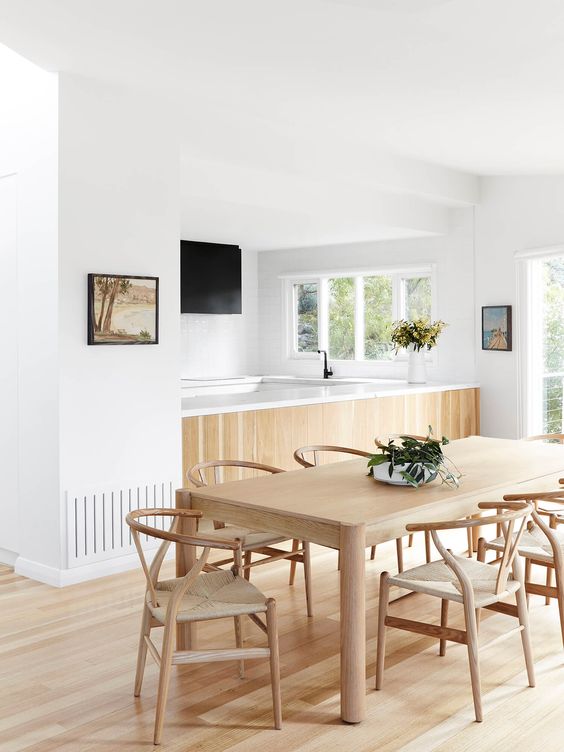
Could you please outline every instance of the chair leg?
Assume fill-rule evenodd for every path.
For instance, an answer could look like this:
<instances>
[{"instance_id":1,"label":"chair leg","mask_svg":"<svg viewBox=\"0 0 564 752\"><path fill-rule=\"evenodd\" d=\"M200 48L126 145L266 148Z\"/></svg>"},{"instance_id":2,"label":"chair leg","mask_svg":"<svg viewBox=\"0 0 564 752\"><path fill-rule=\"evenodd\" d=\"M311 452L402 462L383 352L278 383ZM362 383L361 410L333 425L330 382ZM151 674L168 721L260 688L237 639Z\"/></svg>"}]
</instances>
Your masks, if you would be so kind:
<instances>
[{"instance_id":1,"label":"chair leg","mask_svg":"<svg viewBox=\"0 0 564 752\"><path fill-rule=\"evenodd\" d=\"M374 560L375 559L376 551L376 545L372 545L374 546L371 546L370 556L370 560Z\"/></svg>"},{"instance_id":2,"label":"chair leg","mask_svg":"<svg viewBox=\"0 0 564 752\"><path fill-rule=\"evenodd\" d=\"M278 630L276 612L276 604L275 600L271 598L267 600L267 610L266 617L268 642L270 653L270 667L274 717L274 724L276 729L281 729L282 719L280 685L280 666L279 661Z\"/></svg>"},{"instance_id":3,"label":"chair leg","mask_svg":"<svg viewBox=\"0 0 564 752\"><path fill-rule=\"evenodd\" d=\"M556 586L558 594L558 603L560 620L562 639L564 645L564 582L563 575L558 566L555 570L555 574Z\"/></svg>"},{"instance_id":4,"label":"chair leg","mask_svg":"<svg viewBox=\"0 0 564 752\"><path fill-rule=\"evenodd\" d=\"M252 561L252 551L246 551L244 555L244 577L246 580L250 580L250 565Z\"/></svg>"},{"instance_id":5,"label":"chair leg","mask_svg":"<svg viewBox=\"0 0 564 752\"><path fill-rule=\"evenodd\" d=\"M289 584L290 586L294 585L297 563L295 560L291 560L290 565ZM295 539L292 542L292 552L296 552L299 548L299 540Z\"/></svg>"},{"instance_id":6,"label":"chair leg","mask_svg":"<svg viewBox=\"0 0 564 752\"><path fill-rule=\"evenodd\" d=\"M550 567L546 567L546 588L551 587L552 583L552 568ZM545 605L550 605L551 598L547 595L545 598Z\"/></svg>"},{"instance_id":7,"label":"chair leg","mask_svg":"<svg viewBox=\"0 0 564 752\"><path fill-rule=\"evenodd\" d=\"M478 638L475 609L469 605L465 598L464 603L464 609L466 629L468 655L476 722L482 722L483 718L481 696L481 689L480 672L478 654Z\"/></svg>"},{"instance_id":8,"label":"chair leg","mask_svg":"<svg viewBox=\"0 0 564 752\"><path fill-rule=\"evenodd\" d=\"M532 563L530 559L526 557L525 562L525 567L524 582L525 592L526 590L526 586L531 580L531 575ZM526 591L526 596L527 606L529 606L530 594Z\"/></svg>"},{"instance_id":9,"label":"chair leg","mask_svg":"<svg viewBox=\"0 0 564 752\"><path fill-rule=\"evenodd\" d=\"M472 528L468 527L467 530L467 538L468 554L468 558L472 558L473 556L473 549L474 545L473 540Z\"/></svg>"},{"instance_id":10,"label":"chair leg","mask_svg":"<svg viewBox=\"0 0 564 752\"><path fill-rule=\"evenodd\" d=\"M481 562L485 563L486 551L486 540L481 536L478 542L477 555L477 560Z\"/></svg>"},{"instance_id":11,"label":"chair leg","mask_svg":"<svg viewBox=\"0 0 564 752\"><path fill-rule=\"evenodd\" d=\"M408 537L408 547L413 547L414 535L413 533L410 533Z\"/></svg>"},{"instance_id":12,"label":"chair leg","mask_svg":"<svg viewBox=\"0 0 564 752\"><path fill-rule=\"evenodd\" d=\"M530 640L529 617L525 592L522 586L516 593L516 600L519 622L522 627L521 634L522 645L524 654L528 677L529 686L534 688L535 684L534 663Z\"/></svg>"},{"instance_id":13,"label":"chair leg","mask_svg":"<svg viewBox=\"0 0 564 752\"><path fill-rule=\"evenodd\" d=\"M447 627L448 623L448 617L449 603L448 599L441 599L441 627ZM439 656L446 656L446 649L447 639L440 639Z\"/></svg>"},{"instance_id":14,"label":"chair leg","mask_svg":"<svg viewBox=\"0 0 564 752\"><path fill-rule=\"evenodd\" d=\"M402 538L397 538L396 541L397 563L398 567L398 573L404 572L403 551L403 543Z\"/></svg>"},{"instance_id":15,"label":"chair leg","mask_svg":"<svg viewBox=\"0 0 564 752\"><path fill-rule=\"evenodd\" d=\"M380 690L383 685L383 679L385 656L386 628L385 621L387 615L389 598L389 572L382 572L380 579L379 606L378 617L377 652L376 673L375 686L376 690Z\"/></svg>"},{"instance_id":16,"label":"chair leg","mask_svg":"<svg viewBox=\"0 0 564 752\"><path fill-rule=\"evenodd\" d=\"M431 561L431 538L430 533L427 529L424 534L425 536L425 547L426 563L430 563Z\"/></svg>"},{"instance_id":17,"label":"chair leg","mask_svg":"<svg viewBox=\"0 0 564 752\"><path fill-rule=\"evenodd\" d=\"M139 697L140 696L146 662L147 652L147 645L145 641L145 636L149 636L151 631L151 625L152 615L147 605L145 605L143 611L139 643L134 691L134 696Z\"/></svg>"},{"instance_id":18,"label":"chair leg","mask_svg":"<svg viewBox=\"0 0 564 752\"><path fill-rule=\"evenodd\" d=\"M476 608L475 610L477 634L479 635L481 622L481 608Z\"/></svg>"},{"instance_id":19,"label":"chair leg","mask_svg":"<svg viewBox=\"0 0 564 752\"><path fill-rule=\"evenodd\" d=\"M305 587L306 603L307 617L313 617L313 602L311 580L311 558L310 543L302 540L303 550L304 581Z\"/></svg>"},{"instance_id":20,"label":"chair leg","mask_svg":"<svg viewBox=\"0 0 564 752\"><path fill-rule=\"evenodd\" d=\"M175 632L175 624L166 622L161 653L161 659L157 697L157 702L154 735L154 745L160 744L164 720L164 715L168 694L170 675L171 671Z\"/></svg>"},{"instance_id":21,"label":"chair leg","mask_svg":"<svg viewBox=\"0 0 564 752\"><path fill-rule=\"evenodd\" d=\"M241 616L234 616L235 639L237 648L242 648L243 646L242 620ZM243 679L245 675L245 669L244 660L239 660L239 678Z\"/></svg>"}]
</instances>

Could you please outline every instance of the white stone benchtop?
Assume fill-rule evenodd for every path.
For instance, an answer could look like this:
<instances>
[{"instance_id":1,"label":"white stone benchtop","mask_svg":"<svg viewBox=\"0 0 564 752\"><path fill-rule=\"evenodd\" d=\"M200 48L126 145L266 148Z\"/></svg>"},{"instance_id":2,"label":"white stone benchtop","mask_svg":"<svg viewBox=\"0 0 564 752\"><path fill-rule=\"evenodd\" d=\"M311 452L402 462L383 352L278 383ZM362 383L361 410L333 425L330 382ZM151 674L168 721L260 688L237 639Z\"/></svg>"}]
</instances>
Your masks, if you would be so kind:
<instances>
[{"instance_id":1,"label":"white stone benchtop","mask_svg":"<svg viewBox=\"0 0 564 752\"><path fill-rule=\"evenodd\" d=\"M478 383L428 382L424 384L410 384L403 380L389 379L311 379L288 376L253 376L210 380L182 379L182 417L190 417L215 414L296 406L372 398L468 389L480 387Z\"/></svg>"}]
</instances>

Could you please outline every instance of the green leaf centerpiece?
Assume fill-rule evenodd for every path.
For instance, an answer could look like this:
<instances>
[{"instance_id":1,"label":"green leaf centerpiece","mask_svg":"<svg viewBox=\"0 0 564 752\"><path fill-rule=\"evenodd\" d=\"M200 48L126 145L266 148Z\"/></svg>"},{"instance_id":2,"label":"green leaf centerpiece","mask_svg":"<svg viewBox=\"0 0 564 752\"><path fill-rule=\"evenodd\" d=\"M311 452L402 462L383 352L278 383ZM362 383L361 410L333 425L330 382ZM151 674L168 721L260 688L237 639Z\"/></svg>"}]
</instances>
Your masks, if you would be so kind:
<instances>
[{"instance_id":1,"label":"green leaf centerpiece","mask_svg":"<svg viewBox=\"0 0 564 752\"><path fill-rule=\"evenodd\" d=\"M405 435L400 436L396 439L390 439L386 445L375 439L379 451L370 457L368 462L369 474L377 480L398 485L408 485L416 488L440 478L441 482L453 487L458 487L460 482L461 474L453 463L444 455L442 447L449 443L449 439L443 436L440 440L432 438L432 429L429 425L428 435L423 439Z\"/></svg>"}]
</instances>

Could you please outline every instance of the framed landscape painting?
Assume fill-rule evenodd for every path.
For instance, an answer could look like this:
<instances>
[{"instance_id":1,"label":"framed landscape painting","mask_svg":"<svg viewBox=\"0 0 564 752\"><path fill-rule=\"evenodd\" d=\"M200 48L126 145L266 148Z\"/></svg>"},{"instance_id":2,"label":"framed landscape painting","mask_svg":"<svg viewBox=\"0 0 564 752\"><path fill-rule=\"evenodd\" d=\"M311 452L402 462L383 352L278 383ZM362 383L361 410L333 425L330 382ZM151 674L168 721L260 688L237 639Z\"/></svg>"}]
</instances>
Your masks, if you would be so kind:
<instances>
[{"instance_id":1,"label":"framed landscape painting","mask_svg":"<svg viewBox=\"0 0 564 752\"><path fill-rule=\"evenodd\" d=\"M88 345L106 344L111 345L137 345L158 344L158 278L130 275L88 274Z\"/></svg>"},{"instance_id":2,"label":"framed landscape painting","mask_svg":"<svg viewBox=\"0 0 564 752\"><path fill-rule=\"evenodd\" d=\"M512 351L512 307L509 305L502 306L486 306L482 307L482 349L494 351Z\"/></svg>"}]
</instances>

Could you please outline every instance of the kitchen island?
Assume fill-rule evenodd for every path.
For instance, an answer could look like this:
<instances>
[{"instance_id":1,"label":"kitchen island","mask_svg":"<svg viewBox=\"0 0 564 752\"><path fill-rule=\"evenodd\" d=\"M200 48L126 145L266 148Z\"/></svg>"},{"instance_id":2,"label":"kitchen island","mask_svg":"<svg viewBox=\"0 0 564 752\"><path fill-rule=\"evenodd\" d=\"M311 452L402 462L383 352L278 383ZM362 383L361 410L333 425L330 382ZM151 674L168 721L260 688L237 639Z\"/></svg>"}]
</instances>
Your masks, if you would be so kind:
<instances>
[{"instance_id":1,"label":"kitchen island","mask_svg":"<svg viewBox=\"0 0 564 752\"><path fill-rule=\"evenodd\" d=\"M291 377L251 377L210 382L184 381L182 403L183 469L185 479L187 470L197 462L213 459L242 459L276 466L288 470L298 468L292 454L297 447L310 444L339 445L373 451L375 436L384 437L392 433L426 434L430 424L436 437L444 435L453 439L479 434L479 386L474 383L431 383L417 385L397 380L333 380L299 379ZM225 468L225 481L242 477L240 469Z\"/></svg>"}]
</instances>

